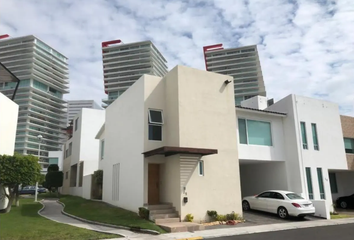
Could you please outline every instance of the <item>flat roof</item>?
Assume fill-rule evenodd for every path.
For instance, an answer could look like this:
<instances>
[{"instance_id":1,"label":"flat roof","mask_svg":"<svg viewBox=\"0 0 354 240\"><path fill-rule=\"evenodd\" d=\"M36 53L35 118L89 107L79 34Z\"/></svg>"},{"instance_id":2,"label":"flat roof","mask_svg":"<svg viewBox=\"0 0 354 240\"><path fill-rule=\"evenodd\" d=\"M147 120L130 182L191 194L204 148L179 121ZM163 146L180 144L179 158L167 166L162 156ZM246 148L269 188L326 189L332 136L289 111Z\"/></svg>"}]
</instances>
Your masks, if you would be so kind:
<instances>
[{"instance_id":1,"label":"flat roof","mask_svg":"<svg viewBox=\"0 0 354 240\"><path fill-rule=\"evenodd\" d=\"M266 110L257 109L253 108L238 106L236 106L236 109L242 109L252 111L266 113L274 114L278 115L285 116L288 114L283 112L278 112Z\"/></svg>"}]
</instances>

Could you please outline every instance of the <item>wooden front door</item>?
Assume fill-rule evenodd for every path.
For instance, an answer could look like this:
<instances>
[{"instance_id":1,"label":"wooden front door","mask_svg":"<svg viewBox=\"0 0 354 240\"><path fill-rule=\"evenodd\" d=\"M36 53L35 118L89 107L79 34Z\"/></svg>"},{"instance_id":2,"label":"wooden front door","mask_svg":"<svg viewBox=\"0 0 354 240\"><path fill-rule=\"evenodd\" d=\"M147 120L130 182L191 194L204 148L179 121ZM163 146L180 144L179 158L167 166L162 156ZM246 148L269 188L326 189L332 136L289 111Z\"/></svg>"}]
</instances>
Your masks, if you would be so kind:
<instances>
[{"instance_id":1,"label":"wooden front door","mask_svg":"<svg viewBox=\"0 0 354 240\"><path fill-rule=\"evenodd\" d=\"M149 164L148 167L148 204L159 204L159 189L160 169L160 165L158 164Z\"/></svg>"}]
</instances>

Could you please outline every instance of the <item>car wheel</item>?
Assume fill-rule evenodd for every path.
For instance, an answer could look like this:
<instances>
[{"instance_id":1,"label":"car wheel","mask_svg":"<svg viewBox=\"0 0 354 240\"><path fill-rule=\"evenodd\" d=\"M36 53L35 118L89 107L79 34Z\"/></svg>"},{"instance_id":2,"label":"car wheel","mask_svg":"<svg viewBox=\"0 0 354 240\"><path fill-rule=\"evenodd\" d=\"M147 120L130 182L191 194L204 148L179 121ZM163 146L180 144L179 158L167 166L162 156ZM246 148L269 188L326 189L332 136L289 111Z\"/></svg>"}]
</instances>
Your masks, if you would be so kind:
<instances>
[{"instance_id":1,"label":"car wheel","mask_svg":"<svg viewBox=\"0 0 354 240\"><path fill-rule=\"evenodd\" d=\"M250 206L249 202L247 201L243 201L242 203L242 207L244 211L247 211L251 209Z\"/></svg>"},{"instance_id":2,"label":"car wheel","mask_svg":"<svg viewBox=\"0 0 354 240\"><path fill-rule=\"evenodd\" d=\"M282 207L279 207L277 213L280 218L285 219L288 217L288 210L287 212L286 208Z\"/></svg>"},{"instance_id":3,"label":"car wheel","mask_svg":"<svg viewBox=\"0 0 354 240\"><path fill-rule=\"evenodd\" d=\"M345 209L349 206L348 205L346 201L342 201L341 203L340 201L340 207L344 209Z\"/></svg>"}]
</instances>

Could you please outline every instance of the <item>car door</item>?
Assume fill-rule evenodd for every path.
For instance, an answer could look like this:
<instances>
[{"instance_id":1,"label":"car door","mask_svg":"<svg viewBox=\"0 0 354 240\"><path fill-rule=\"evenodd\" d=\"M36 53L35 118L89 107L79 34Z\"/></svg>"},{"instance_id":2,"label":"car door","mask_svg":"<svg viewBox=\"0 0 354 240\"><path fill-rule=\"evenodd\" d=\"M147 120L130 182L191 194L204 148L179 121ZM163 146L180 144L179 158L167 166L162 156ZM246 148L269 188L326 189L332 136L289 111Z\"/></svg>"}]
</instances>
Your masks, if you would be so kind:
<instances>
[{"instance_id":1,"label":"car door","mask_svg":"<svg viewBox=\"0 0 354 240\"><path fill-rule=\"evenodd\" d=\"M268 201L271 195L271 192L263 192L256 197L254 202L255 202L254 207L251 207L254 209L263 211L267 211L267 207Z\"/></svg>"},{"instance_id":2,"label":"car door","mask_svg":"<svg viewBox=\"0 0 354 240\"><path fill-rule=\"evenodd\" d=\"M277 192L271 192L271 195L267 203L267 211L273 213L277 213L278 207L284 204L281 203L285 200L283 199L285 199L283 195Z\"/></svg>"}]
</instances>

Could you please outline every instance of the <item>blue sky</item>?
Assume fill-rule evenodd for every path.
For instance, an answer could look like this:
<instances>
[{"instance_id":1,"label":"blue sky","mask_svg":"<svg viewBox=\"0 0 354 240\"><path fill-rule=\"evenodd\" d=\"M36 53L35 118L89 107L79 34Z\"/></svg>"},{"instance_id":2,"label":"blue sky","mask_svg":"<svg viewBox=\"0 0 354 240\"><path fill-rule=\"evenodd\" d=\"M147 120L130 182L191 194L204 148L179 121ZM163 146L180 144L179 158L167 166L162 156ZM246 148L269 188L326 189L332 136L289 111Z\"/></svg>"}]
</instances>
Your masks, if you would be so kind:
<instances>
[{"instance_id":1,"label":"blue sky","mask_svg":"<svg viewBox=\"0 0 354 240\"><path fill-rule=\"evenodd\" d=\"M69 58L70 70L70 94L65 97L69 99L94 99L101 105L101 99L106 97L103 90L103 81L101 47L101 42L116 39L120 39L126 43L151 39L166 58L170 69L179 64L204 69L202 46L223 42L224 47L234 47L257 44L260 52L261 64L267 91L268 97L278 100L291 93L323 99L338 103L342 114L354 116L354 0L247 0L191 0L187 1L173 0L124 0L12 0L2 2L0 10L0 34L8 34L13 37L33 34Z\"/></svg>"}]
</instances>

